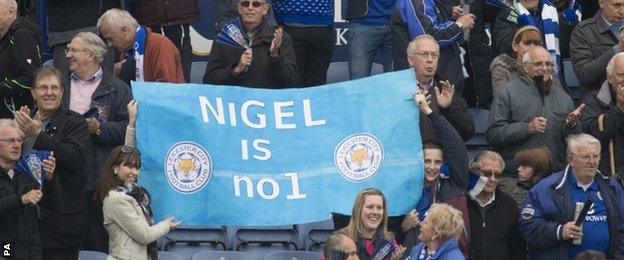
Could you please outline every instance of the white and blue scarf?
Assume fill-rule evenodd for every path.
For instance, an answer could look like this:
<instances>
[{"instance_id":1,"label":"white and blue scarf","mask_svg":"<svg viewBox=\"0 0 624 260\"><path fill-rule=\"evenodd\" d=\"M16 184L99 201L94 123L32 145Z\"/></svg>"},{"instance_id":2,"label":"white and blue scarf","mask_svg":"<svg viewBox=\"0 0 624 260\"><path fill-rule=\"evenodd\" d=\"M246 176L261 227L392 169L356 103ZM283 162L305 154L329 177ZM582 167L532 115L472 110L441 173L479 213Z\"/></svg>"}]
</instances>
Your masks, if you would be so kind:
<instances>
[{"instance_id":1,"label":"white and blue scarf","mask_svg":"<svg viewBox=\"0 0 624 260\"><path fill-rule=\"evenodd\" d=\"M554 74L559 75L560 71L559 64L561 64L561 55L559 45L559 28L558 13L556 7L555 8L549 0L540 0L540 4L542 8L541 14L542 24L545 46L554 61L556 61L554 65ZM531 16L530 12L517 0L514 4L518 17L523 16ZM580 11L577 15L580 22Z\"/></svg>"},{"instance_id":2,"label":"white and blue scarf","mask_svg":"<svg viewBox=\"0 0 624 260\"><path fill-rule=\"evenodd\" d=\"M134 46L134 50L128 52L128 56L135 58L135 80L139 82L145 81L144 74L144 62L145 46L147 31L144 26L138 26L136 32Z\"/></svg>"}]
</instances>

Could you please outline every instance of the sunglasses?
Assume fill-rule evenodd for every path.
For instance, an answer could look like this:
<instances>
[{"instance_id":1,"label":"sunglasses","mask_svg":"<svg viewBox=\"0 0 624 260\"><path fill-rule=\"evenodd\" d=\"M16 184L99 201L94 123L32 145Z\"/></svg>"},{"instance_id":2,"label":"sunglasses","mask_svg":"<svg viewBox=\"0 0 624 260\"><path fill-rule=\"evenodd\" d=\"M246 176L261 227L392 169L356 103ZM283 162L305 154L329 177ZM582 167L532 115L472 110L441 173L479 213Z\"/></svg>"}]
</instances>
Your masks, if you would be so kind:
<instances>
[{"instance_id":1,"label":"sunglasses","mask_svg":"<svg viewBox=\"0 0 624 260\"><path fill-rule=\"evenodd\" d=\"M130 146L125 145L121 147L121 153L118 154L116 159L115 161L119 160L122 154L134 154L136 153L140 158L141 153L140 152L137 148Z\"/></svg>"},{"instance_id":2,"label":"sunglasses","mask_svg":"<svg viewBox=\"0 0 624 260\"><path fill-rule=\"evenodd\" d=\"M496 178L498 178L498 176L497 176L499 173L495 171L486 170L482 170L478 169L478 170L482 175L483 176L487 178L489 178L493 176Z\"/></svg>"},{"instance_id":3,"label":"sunglasses","mask_svg":"<svg viewBox=\"0 0 624 260\"><path fill-rule=\"evenodd\" d=\"M264 3L263 2L255 1L242 1L238 4L242 7L252 7L257 8L261 7Z\"/></svg>"}]
</instances>

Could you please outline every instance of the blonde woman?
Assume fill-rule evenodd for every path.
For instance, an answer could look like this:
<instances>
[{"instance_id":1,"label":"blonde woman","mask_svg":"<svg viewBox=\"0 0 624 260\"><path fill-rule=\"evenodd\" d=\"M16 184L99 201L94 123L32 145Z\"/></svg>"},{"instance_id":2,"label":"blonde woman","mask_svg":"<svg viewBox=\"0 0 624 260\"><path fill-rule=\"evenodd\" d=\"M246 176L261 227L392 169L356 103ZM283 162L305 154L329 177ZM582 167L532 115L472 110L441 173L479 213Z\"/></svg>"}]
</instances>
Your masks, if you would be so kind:
<instances>
[{"instance_id":1,"label":"blonde woman","mask_svg":"<svg viewBox=\"0 0 624 260\"><path fill-rule=\"evenodd\" d=\"M432 260L436 259L443 260L463 260L465 259L458 246L457 240L462 232L464 224L461 212L448 204L440 203L435 203L430 208L424 221L420 223L421 231L419 237L421 243L413 248L410 257L411 260Z\"/></svg>"}]
</instances>

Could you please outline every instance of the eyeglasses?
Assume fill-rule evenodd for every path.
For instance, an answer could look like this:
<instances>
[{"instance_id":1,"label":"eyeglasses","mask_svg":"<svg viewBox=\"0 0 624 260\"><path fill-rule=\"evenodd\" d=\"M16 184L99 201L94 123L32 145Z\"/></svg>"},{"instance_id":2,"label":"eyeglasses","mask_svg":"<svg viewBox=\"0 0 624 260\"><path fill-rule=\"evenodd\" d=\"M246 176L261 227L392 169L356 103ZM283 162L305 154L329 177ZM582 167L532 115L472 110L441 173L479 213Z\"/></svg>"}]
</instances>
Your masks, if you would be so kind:
<instances>
[{"instance_id":1,"label":"eyeglasses","mask_svg":"<svg viewBox=\"0 0 624 260\"><path fill-rule=\"evenodd\" d=\"M265 4L265 3L257 1L242 1L238 4L242 7L251 7L258 8Z\"/></svg>"},{"instance_id":2,"label":"eyeglasses","mask_svg":"<svg viewBox=\"0 0 624 260\"><path fill-rule=\"evenodd\" d=\"M545 61L547 62L542 61L538 61L536 62L529 62L526 64L530 64L536 67L544 67L544 66L548 68L552 68L554 65L554 63L550 61Z\"/></svg>"},{"instance_id":3,"label":"eyeglasses","mask_svg":"<svg viewBox=\"0 0 624 260\"><path fill-rule=\"evenodd\" d=\"M431 58L435 59L439 58L440 54L439 52L435 52L419 51L421 52L416 51L414 52L412 52L412 54L417 55L421 58L425 59L431 56Z\"/></svg>"},{"instance_id":4,"label":"eyeglasses","mask_svg":"<svg viewBox=\"0 0 624 260\"><path fill-rule=\"evenodd\" d=\"M36 86L34 87L36 91L45 92L51 91L53 92L57 92L61 90L61 87L58 85L52 85L50 86Z\"/></svg>"},{"instance_id":5,"label":"eyeglasses","mask_svg":"<svg viewBox=\"0 0 624 260\"><path fill-rule=\"evenodd\" d=\"M602 154L584 154L586 155L572 154L574 155L581 159L581 161L588 162L593 159L593 161L598 161L600 159L601 155Z\"/></svg>"},{"instance_id":6,"label":"eyeglasses","mask_svg":"<svg viewBox=\"0 0 624 260\"><path fill-rule=\"evenodd\" d=\"M140 154L140 151L134 147L126 145L125 145L121 147L121 152L124 154L130 154L135 153Z\"/></svg>"},{"instance_id":7,"label":"eyeglasses","mask_svg":"<svg viewBox=\"0 0 624 260\"><path fill-rule=\"evenodd\" d=\"M0 141L3 142L11 144L16 143L21 144L23 143L23 139L21 138L0 138Z\"/></svg>"},{"instance_id":8,"label":"eyeglasses","mask_svg":"<svg viewBox=\"0 0 624 260\"><path fill-rule=\"evenodd\" d=\"M477 169L478 173L479 171L483 177L489 178L493 176L496 178L498 178L498 174L500 174L500 172L488 170L485 170Z\"/></svg>"},{"instance_id":9,"label":"eyeglasses","mask_svg":"<svg viewBox=\"0 0 624 260\"><path fill-rule=\"evenodd\" d=\"M68 45L65 50L65 53L66 55L70 53L85 52L89 50L85 49L79 49L71 47Z\"/></svg>"}]
</instances>

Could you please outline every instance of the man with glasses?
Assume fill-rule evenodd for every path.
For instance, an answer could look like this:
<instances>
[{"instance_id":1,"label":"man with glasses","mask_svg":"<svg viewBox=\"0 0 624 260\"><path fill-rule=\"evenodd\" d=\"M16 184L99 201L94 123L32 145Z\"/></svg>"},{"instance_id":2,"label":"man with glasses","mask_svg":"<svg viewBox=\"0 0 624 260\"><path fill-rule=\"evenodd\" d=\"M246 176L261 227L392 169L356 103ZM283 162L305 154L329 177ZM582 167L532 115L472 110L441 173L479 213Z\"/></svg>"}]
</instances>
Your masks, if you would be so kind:
<instances>
[{"instance_id":1,"label":"man with glasses","mask_svg":"<svg viewBox=\"0 0 624 260\"><path fill-rule=\"evenodd\" d=\"M415 90L421 90L430 102L430 106L432 110L438 112L447 119L458 132L464 141L471 139L474 135L474 124L471 117L468 113L466 101L462 98L460 94L455 95L455 86L447 80L443 79L437 74L438 62L440 58L440 49L436 40L430 35L425 34L416 37L411 41L407 48L408 63L413 69L415 73L417 85ZM421 112L420 121L420 126L421 136L423 141L438 141L437 135L432 126L430 119Z\"/></svg>"},{"instance_id":2,"label":"man with glasses","mask_svg":"<svg viewBox=\"0 0 624 260\"><path fill-rule=\"evenodd\" d=\"M31 91L36 104L37 109L32 111L27 107L22 107L15 115L15 122L26 138L22 147L23 151L38 150L53 151L57 166L55 174L58 176L61 187L62 203L59 209L55 210L40 209L41 218L40 222L43 247L43 259L77 259L83 233L86 227L86 193L84 167L90 138L86 121L81 115L61 105L65 90L62 84L60 72L52 67L44 66L36 70L34 78L34 86Z\"/></svg>"},{"instance_id":3,"label":"man with glasses","mask_svg":"<svg viewBox=\"0 0 624 260\"><path fill-rule=\"evenodd\" d=\"M624 207L624 195L620 186L614 179L610 179L598 171L600 160L601 145L599 140L587 134L571 135L567 140L567 160L568 164L565 170L554 174L540 181L530 192L524 202L519 220L521 231L525 239L529 242L532 258L539 259L573 259L582 252L588 250L594 250L605 254L607 259L624 259ZM576 215L575 204L583 205L590 199L594 204L589 207L583 219L576 221Z\"/></svg>"},{"instance_id":4,"label":"man with glasses","mask_svg":"<svg viewBox=\"0 0 624 260\"><path fill-rule=\"evenodd\" d=\"M131 90L125 83L102 68L101 64L106 52L106 45L99 36L90 32L83 32L76 35L66 47L66 56L71 74L64 77L63 85L67 87L62 98L62 105L72 111L82 114L87 124L90 137L89 149L84 162L87 181L87 207L88 213L86 239L83 247L92 250L105 250L108 240L104 227L101 207L91 198L99 180L101 169L113 148L123 144L128 117L127 105L132 98ZM65 238L50 233L50 239L61 245L66 244L80 244L80 240L70 242ZM77 235L82 233L77 231Z\"/></svg>"},{"instance_id":5,"label":"man with glasses","mask_svg":"<svg viewBox=\"0 0 624 260\"><path fill-rule=\"evenodd\" d=\"M474 173L478 174L480 178L487 179L481 191L477 194L472 194L468 196L468 210L470 222L470 243L471 247L469 257L471 259L527 259L526 250L526 243L520 234L518 223L519 211L513 199L498 188L499 178L506 164L498 153L490 151L483 151L476 155L470 166L470 170Z\"/></svg>"},{"instance_id":6,"label":"man with glasses","mask_svg":"<svg viewBox=\"0 0 624 260\"><path fill-rule=\"evenodd\" d=\"M589 92L600 88L601 84L606 80L606 74L604 69L609 61L616 53L624 51L624 34L621 33L624 26L624 0L598 0L601 9L591 18L580 22L573 31L570 40L570 55L575 73L580 83L580 98L584 97Z\"/></svg>"},{"instance_id":7,"label":"man with glasses","mask_svg":"<svg viewBox=\"0 0 624 260\"><path fill-rule=\"evenodd\" d=\"M13 118L13 111L18 110L23 105L32 106L33 101L30 92L32 80L32 75L35 68L41 66L41 61L39 49L39 38L40 30L38 26L27 18L17 17L17 2L14 0L0 0L0 118Z\"/></svg>"},{"instance_id":8,"label":"man with glasses","mask_svg":"<svg viewBox=\"0 0 624 260\"><path fill-rule=\"evenodd\" d=\"M38 181L24 173L19 171L20 167L15 167L20 158L23 139L22 133L13 120L7 119L0 119L0 220L0 240L3 245L10 244L10 254L9 259L47 259L42 257L42 242L39 235L40 225L40 220L46 216L40 213L60 207L61 197L59 189L58 178L54 171L55 167L53 155L42 161L46 179L42 180L42 188ZM6 255L0 254L1 259Z\"/></svg>"},{"instance_id":9,"label":"man with glasses","mask_svg":"<svg viewBox=\"0 0 624 260\"><path fill-rule=\"evenodd\" d=\"M241 0L238 7L240 29L248 47L234 46L218 40L213 43L209 61L203 78L204 83L223 85L232 85L273 89L297 87L300 82L292 40L289 34L284 32L282 28L269 25L264 16L270 8L266 0ZM235 26L235 22L229 25Z\"/></svg>"},{"instance_id":10,"label":"man with glasses","mask_svg":"<svg viewBox=\"0 0 624 260\"><path fill-rule=\"evenodd\" d=\"M577 124L584 106L582 103L576 110L571 98L562 88L558 82L553 80L553 66L554 62L546 49L540 46L534 46L525 53L523 57L522 75L504 86L495 97L490 109L489 124L485 137L489 145L505 159L505 177L516 176L517 165L513 159L517 151L524 149L539 147L545 147L552 153L553 167L556 171L563 169L565 157L560 151L565 150L565 138L570 134L581 132L581 125Z\"/></svg>"},{"instance_id":11,"label":"man with glasses","mask_svg":"<svg viewBox=\"0 0 624 260\"><path fill-rule=\"evenodd\" d=\"M584 100L586 107L581 119L583 124L584 131L596 137L601 141L602 152L599 168L604 175L615 176L619 179L620 183L624 183L624 128L621 127L624 125L624 53L617 53L609 62L606 69L607 75L607 79L603 84L600 89L589 93Z\"/></svg>"}]
</instances>

